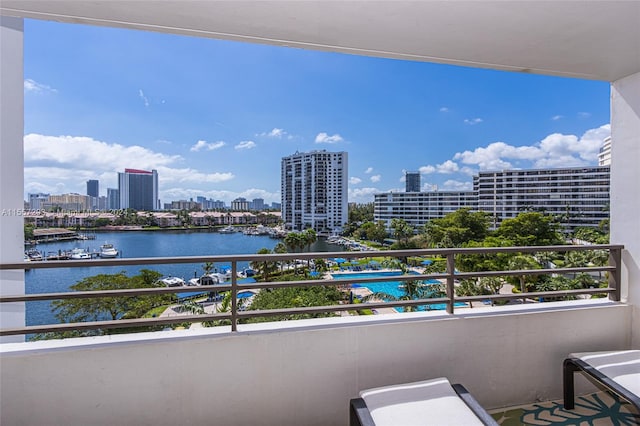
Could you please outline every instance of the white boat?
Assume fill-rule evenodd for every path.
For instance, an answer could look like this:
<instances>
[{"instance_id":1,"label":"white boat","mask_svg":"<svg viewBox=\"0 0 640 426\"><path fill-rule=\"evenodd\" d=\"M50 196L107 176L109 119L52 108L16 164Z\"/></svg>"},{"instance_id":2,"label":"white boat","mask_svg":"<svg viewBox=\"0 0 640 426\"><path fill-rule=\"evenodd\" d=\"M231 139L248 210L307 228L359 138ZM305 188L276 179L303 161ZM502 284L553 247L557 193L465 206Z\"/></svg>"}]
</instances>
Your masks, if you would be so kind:
<instances>
[{"instance_id":1,"label":"white boat","mask_svg":"<svg viewBox=\"0 0 640 426\"><path fill-rule=\"evenodd\" d=\"M71 252L70 258L74 260L78 260L91 259L91 255L89 254L87 250L80 248L74 248Z\"/></svg>"},{"instance_id":2,"label":"white boat","mask_svg":"<svg viewBox=\"0 0 640 426\"><path fill-rule=\"evenodd\" d=\"M160 282L164 283L167 287L171 287L182 286L186 285L184 280L183 279L178 277L169 276L161 279L160 278Z\"/></svg>"},{"instance_id":3,"label":"white boat","mask_svg":"<svg viewBox=\"0 0 640 426\"><path fill-rule=\"evenodd\" d=\"M231 225L229 225L219 230L220 233L226 234L235 233L236 231L236 229Z\"/></svg>"},{"instance_id":4,"label":"white boat","mask_svg":"<svg viewBox=\"0 0 640 426\"><path fill-rule=\"evenodd\" d=\"M218 284L222 284L225 280L223 274L212 273L210 274L204 275L198 278L193 278L188 281L188 285L192 286L213 285Z\"/></svg>"},{"instance_id":5,"label":"white boat","mask_svg":"<svg viewBox=\"0 0 640 426\"><path fill-rule=\"evenodd\" d=\"M100 246L100 252L99 254L101 258L113 258L117 257L119 253L117 249L111 244L106 243Z\"/></svg>"}]
</instances>

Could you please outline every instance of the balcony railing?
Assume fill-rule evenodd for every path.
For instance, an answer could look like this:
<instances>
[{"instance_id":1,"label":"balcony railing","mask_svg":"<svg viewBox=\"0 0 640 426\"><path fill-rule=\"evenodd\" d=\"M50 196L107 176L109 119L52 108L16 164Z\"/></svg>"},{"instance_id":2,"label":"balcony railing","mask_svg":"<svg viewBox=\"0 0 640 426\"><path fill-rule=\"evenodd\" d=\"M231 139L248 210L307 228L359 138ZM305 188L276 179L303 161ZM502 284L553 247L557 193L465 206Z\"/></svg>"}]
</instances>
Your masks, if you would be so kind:
<instances>
[{"instance_id":1,"label":"balcony railing","mask_svg":"<svg viewBox=\"0 0 640 426\"><path fill-rule=\"evenodd\" d=\"M224 320L230 322L232 332L238 331L238 323L248 318L353 311L358 311L366 308L373 309L446 304L446 312L452 315L456 313L455 303L462 302L486 301L570 297L582 295L607 294L610 300L620 301L621 255L623 245L592 245L588 246L543 246L519 247L422 249L418 250L326 252L282 254L260 254L224 256L195 256L65 261L24 262L9 264L0 264L0 270L14 270L87 267L159 265L166 264L231 263L231 280L229 284L204 286L146 288L100 291L88 291L11 295L0 296L0 304L9 303L86 298L123 297L146 296L173 293L231 292L231 308L229 312L219 313L72 323L40 325L0 329L0 336L72 331L154 326ZM340 286L391 281L444 280L445 297L365 303L353 303L325 306L299 307L265 310L239 310L237 296L242 290L313 286ZM362 278L354 277L348 280L314 279L299 281L286 281L238 283L238 264L246 262L267 262L282 263L308 260L341 258L348 259L375 258L403 258L416 257L440 257L446 261L446 271L441 273L411 274ZM473 296L457 296L455 290L458 280L486 277L498 277L565 274L575 274L583 272L608 272L608 285L604 287L566 290ZM463 272L456 269L456 258L472 255L491 255L501 253L582 252L603 250L608 252L608 265L560 268Z\"/></svg>"}]
</instances>

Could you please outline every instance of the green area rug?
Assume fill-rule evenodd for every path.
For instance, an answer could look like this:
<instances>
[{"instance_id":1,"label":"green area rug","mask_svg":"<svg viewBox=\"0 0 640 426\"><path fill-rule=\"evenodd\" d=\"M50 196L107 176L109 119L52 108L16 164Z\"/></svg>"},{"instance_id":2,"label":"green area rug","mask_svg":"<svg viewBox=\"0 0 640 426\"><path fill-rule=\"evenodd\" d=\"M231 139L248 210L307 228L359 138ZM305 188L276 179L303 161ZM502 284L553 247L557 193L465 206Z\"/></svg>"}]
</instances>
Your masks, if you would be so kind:
<instances>
[{"instance_id":1,"label":"green area rug","mask_svg":"<svg viewBox=\"0 0 640 426\"><path fill-rule=\"evenodd\" d=\"M575 410L564 410L562 401L538 403L530 405L493 411L492 415L501 426L537 425L565 425L588 426L606 426L610 425L631 426L640 425L640 416L631 405L613 395L606 392L600 392L593 394L577 397L575 403Z\"/></svg>"}]
</instances>

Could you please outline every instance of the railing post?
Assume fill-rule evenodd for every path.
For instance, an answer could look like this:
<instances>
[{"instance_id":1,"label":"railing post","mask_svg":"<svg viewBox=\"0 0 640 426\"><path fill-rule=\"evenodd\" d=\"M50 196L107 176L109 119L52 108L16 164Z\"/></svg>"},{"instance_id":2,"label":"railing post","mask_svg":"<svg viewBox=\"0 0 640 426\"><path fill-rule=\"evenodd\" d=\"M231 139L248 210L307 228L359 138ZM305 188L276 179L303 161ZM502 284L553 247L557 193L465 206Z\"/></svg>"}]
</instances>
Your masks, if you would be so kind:
<instances>
[{"instance_id":1,"label":"railing post","mask_svg":"<svg viewBox=\"0 0 640 426\"><path fill-rule=\"evenodd\" d=\"M609 266L615 267L615 271L609 271L608 286L615 289L614 293L609 293L609 300L620 301L621 295L621 249L617 248L611 248L609 251Z\"/></svg>"},{"instance_id":2,"label":"railing post","mask_svg":"<svg viewBox=\"0 0 640 426\"><path fill-rule=\"evenodd\" d=\"M232 260L231 265L231 324L231 328L232 332L237 331L237 262Z\"/></svg>"},{"instance_id":3,"label":"railing post","mask_svg":"<svg viewBox=\"0 0 640 426\"><path fill-rule=\"evenodd\" d=\"M449 299L447 303L447 311L450 315L454 313L454 298L455 290L454 292L455 268L455 262L453 253L449 253L446 255L447 263L447 269L446 290L446 294Z\"/></svg>"}]
</instances>

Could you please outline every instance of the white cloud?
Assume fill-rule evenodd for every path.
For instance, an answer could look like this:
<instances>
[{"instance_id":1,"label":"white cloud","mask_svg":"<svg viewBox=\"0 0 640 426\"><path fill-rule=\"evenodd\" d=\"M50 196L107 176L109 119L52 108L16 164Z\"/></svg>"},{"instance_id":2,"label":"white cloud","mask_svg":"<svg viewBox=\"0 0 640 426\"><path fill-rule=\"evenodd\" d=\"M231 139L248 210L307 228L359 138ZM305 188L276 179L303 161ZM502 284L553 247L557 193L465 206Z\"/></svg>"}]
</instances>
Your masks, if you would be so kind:
<instances>
[{"instance_id":1,"label":"white cloud","mask_svg":"<svg viewBox=\"0 0 640 426\"><path fill-rule=\"evenodd\" d=\"M145 106L145 107L149 107L149 101L147 97L145 95L142 89L139 89L139 97L142 99Z\"/></svg>"},{"instance_id":2,"label":"white cloud","mask_svg":"<svg viewBox=\"0 0 640 426\"><path fill-rule=\"evenodd\" d=\"M551 120L556 121L557 121L563 118L563 116L561 115L556 115L552 117Z\"/></svg>"},{"instance_id":3,"label":"white cloud","mask_svg":"<svg viewBox=\"0 0 640 426\"><path fill-rule=\"evenodd\" d=\"M361 203L369 203L374 201L374 195L383 192L377 188L368 187L366 188L359 188L349 189L348 193L348 197L350 202Z\"/></svg>"},{"instance_id":4,"label":"white cloud","mask_svg":"<svg viewBox=\"0 0 640 426\"><path fill-rule=\"evenodd\" d=\"M357 177L352 177L349 179L349 183L352 184L358 184L362 182L362 179L361 179Z\"/></svg>"},{"instance_id":5,"label":"white cloud","mask_svg":"<svg viewBox=\"0 0 640 426\"><path fill-rule=\"evenodd\" d=\"M494 142L485 147L479 147L472 151L465 151L454 155L453 159L469 165L476 165L482 170L496 170L514 168L514 160L519 167L533 167L537 168L586 165L595 163L600 148L605 137L610 136L610 124L594 129L587 130L579 139L576 135L566 135L557 133L549 135L541 141L530 146L523 146L517 147L501 142ZM472 169L466 169L465 173L472 172Z\"/></svg>"},{"instance_id":6,"label":"white cloud","mask_svg":"<svg viewBox=\"0 0 640 426\"><path fill-rule=\"evenodd\" d=\"M587 112L578 112L578 117L581 118L587 118L591 117L591 113Z\"/></svg>"},{"instance_id":7,"label":"white cloud","mask_svg":"<svg viewBox=\"0 0 640 426\"><path fill-rule=\"evenodd\" d=\"M122 171L126 168L134 168L148 170L157 169L162 189L166 184L191 182L196 183L218 183L228 181L235 177L233 173L227 172L204 173L192 168L173 168L174 164L181 162L185 159L178 155L168 155L139 146L128 146L100 141L87 137L59 136L49 136L37 134L29 134L24 137L24 149L25 165L24 169L25 187L26 192L48 192L54 194L71 192L84 193L86 179L100 179L103 196L108 188L117 187L117 172Z\"/></svg>"},{"instance_id":8,"label":"white cloud","mask_svg":"<svg viewBox=\"0 0 640 426\"><path fill-rule=\"evenodd\" d=\"M450 112L450 109L448 107L444 107L444 106L440 108L439 111L445 113Z\"/></svg>"},{"instance_id":9,"label":"white cloud","mask_svg":"<svg viewBox=\"0 0 640 426\"><path fill-rule=\"evenodd\" d=\"M237 144L234 148L237 150L246 149L251 149L256 147L257 146L255 142L251 141L241 141L241 142Z\"/></svg>"},{"instance_id":10,"label":"white cloud","mask_svg":"<svg viewBox=\"0 0 640 426\"><path fill-rule=\"evenodd\" d=\"M278 128L273 128L271 131L267 132L263 132L256 135L256 136L273 138L277 138L279 139L286 136L289 140L293 137L287 133L284 129Z\"/></svg>"},{"instance_id":11,"label":"white cloud","mask_svg":"<svg viewBox=\"0 0 640 426\"><path fill-rule=\"evenodd\" d=\"M209 151L213 150L218 149L225 145L225 141L221 141L213 142L209 143L203 140L200 140L190 148L190 151L195 152L197 152L203 149L205 149Z\"/></svg>"},{"instance_id":12,"label":"white cloud","mask_svg":"<svg viewBox=\"0 0 640 426\"><path fill-rule=\"evenodd\" d=\"M368 167L365 171L364 173L367 174L369 174L373 172L373 167Z\"/></svg>"},{"instance_id":13,"label":"white cloud","mask_svg":"<svg viewBox=\"0 0 640 426\"><path fill-rule=\"evenodd\" d=\"M447 174L453 173L458 171L460 169L459 168L458 164L450 160L448 160L443 163L436 166L437 168L438 173Z\"/></svg>"},{"instance_id":14,"label":"white cloud","mask_svg":"<svg viewBox=\"0 0 640 426\"><path fill-rule=\"evenodd\" d=\"M315 143L326 143L330 144L342 142L344 140L339 134L335 134L331 136L324 132L322 132L317 135L315 139Z\"/></svg>"},{"instance_id":15,"label":"white cloud","mask_svg":"<svg viewBox=\"0 0 640 426\"><path fill-rule=\"evenodd\" d=\"M448 180L443 183L443 188L447 190L460 191L469 191L473 190L473 185L471 181L466 181Z\"/></svg>"},{"instance_id":16,"label":"white cloud","mask_svg":"<svg viewBox=\"0 0 640 426\"><path fill-rule=\"evenodd\" d=\"M472 119L465 119L464 122L465 124L472 125L478 124L483 122L484 121L480 118L474 118Z\"/></svg>"},{"instance_id":17,"label":"white cloud","mask_svg":"<svg viewBox=\"0 0 640 426\"><path fill-rule=\"evenodd\" d=\"M430 174L435 172L436 170L436 168L435 167L431 165L426 165L428 166L423 166L419 168L419 172L422 174Z\"/></svg>"},{"instance_id":18,"label":"white cloud","mask_svg":"<svg viewBox=\"0 0 640 426\"><path fill-rule=\"evenodd\" d=\"M54 89L47 85L39 83L31 79L25 79L23 84L25 92L40 93L50 92L51 93L56 93L58 90Z\"/></svg>"},{"instance_id":19,"label":"white cloud","mask_svg":"<svg viewBox=\"0 0 640 426\"><path fill-rule=\"evenodd\" d=\"M370 177L370 181L374 183L376 183L380 181L381 179L381 175L374 175Z\"/></svg>"}]
</instances>

